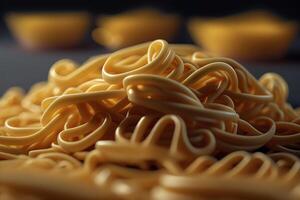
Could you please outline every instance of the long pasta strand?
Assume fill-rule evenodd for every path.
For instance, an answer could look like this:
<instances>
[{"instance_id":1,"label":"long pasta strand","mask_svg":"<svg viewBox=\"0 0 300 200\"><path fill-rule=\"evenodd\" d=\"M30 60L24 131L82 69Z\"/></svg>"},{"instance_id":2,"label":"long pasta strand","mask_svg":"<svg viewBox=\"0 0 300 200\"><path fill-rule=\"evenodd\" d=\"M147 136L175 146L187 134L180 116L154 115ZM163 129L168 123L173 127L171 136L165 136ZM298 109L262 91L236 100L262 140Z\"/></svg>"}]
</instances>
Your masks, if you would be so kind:
<instances>
[{"instance_id":1,"label":"long pasta strand","mask_svg":"<svg viewBox=\"0 0 300 200\"><path fill-rule=\"evenodd\" d=\"M106 198L127 199L215 199L221 197L235 199L299 199L299 149L300 137L299 112L295 110L287 103L288 87L283 78L273 73L264 74L258 81L240 63L228 58L214 57L201 51L197 46L168 44L165 40L157 40L117 51L111 54L97 56L90 59L81 66L70 60L62 60L55 63L50 70L48 82L35 84L26 95L18 88L11 89L0 99L0 194L15 198L22 198L16 194L33 196L37 198L79 198L92 199ZM89 185L91 194L83 193L77 196L78 191L71 193L69 188L76 187L83 191ZM61 177L71 181L62 186ZM52 174L57 178L45 177L44 172ZM31 181L24 181L31 176L36 178ZM100 193L97 189L104 190L108 192Z\"/></svg>"}]
</instances>

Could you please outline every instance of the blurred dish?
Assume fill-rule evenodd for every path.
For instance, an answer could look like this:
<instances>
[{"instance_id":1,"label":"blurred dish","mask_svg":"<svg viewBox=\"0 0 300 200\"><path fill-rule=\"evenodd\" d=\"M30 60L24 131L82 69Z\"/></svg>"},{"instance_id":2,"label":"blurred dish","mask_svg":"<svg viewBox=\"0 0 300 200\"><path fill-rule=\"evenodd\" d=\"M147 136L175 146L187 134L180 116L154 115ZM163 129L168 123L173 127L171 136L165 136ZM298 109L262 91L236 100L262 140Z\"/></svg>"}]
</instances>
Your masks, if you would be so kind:
<instances>
[{"instance_id":1,"label":"blurred dish","mask_svg":"<svg viewBox=\"0 0 300 200\"><path fill-rule=\"evenodd\" d=\"M253 11L233 16L214 19L196 18L189 21L188 27L192 37L196 43L200 44L207 50L217 55L249 60L270 59L274 59L282 57L287 52L288 48L295 37L297 30L297 25L293 22L286 21L265 11Z\"/></svg>"},{"instance_id":2,"label":"blurred dish","mask_svg":"<svg viewBox=\"0 0 300 200\"><path fill-rule=\"evenodd\" d=\"M145 9L140 10L130 11L112 16L103 16L98 18L97 23L98 27L93 31L92 35L94 39L97 43L105 46L109 48L115 49L124 47L160 38L160 39L171 40L176 33L179 27L180 21L179 17L175 15L165 14L155 10Z\"/></svg>"},{"instance_id":3,"label":"blurred dish","mask_svg":"<svg viewBox=\"0 0 300 200\"><path fill-rule=\"evenodd\" d=\"M79 45L82 41L90 25L90 18L88 14L84 12L59 12L55 13L12 13L7 15L6 19L8 26L12 33L21 44L23 46L27 48L32 49L64 48L73 47Z\"/></svg>"}]
</instances>

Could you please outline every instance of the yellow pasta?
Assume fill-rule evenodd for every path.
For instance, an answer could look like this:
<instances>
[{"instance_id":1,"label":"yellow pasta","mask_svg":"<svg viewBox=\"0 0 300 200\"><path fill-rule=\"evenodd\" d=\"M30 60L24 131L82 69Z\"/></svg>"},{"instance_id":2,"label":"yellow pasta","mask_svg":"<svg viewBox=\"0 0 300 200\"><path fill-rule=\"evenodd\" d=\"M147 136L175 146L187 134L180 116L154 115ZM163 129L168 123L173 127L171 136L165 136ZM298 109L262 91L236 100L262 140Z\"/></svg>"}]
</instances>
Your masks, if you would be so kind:
<instances>
[{"instance_id":1,"label":"yellow pasta","mask_svg":"<svg viewBox=\"0 0 300 200\"><path fill-rule=\"evenodd\" d=\"M165 14L155 10L147 9L140 9L142 10L127 11L127 12L112 16L102 16L97 20L97 24L98 28L93 31L92 35L94 39L98 44L103 45L109 48L113 49L117 49L128 46L152 40L161 38L167 40L171 40L175 36L177 31L179 27L180 21L179 17L175 15Z\"/></svg>"},{"instance_id":2,"label":"yellow pasta","mask_svg":"<svg viewBox=\"0 0 300 200\"><path fill-rule=\"evenodd\" d=\"M0 104L0 197L15 199L29 198L40 199L158 199L300 199L300 175L299 146L300 136L299 113L287 103L288 87L284 79L277 74L267 73L258 80L239 63L229 58L215 57L202 51L196 45L170 44L163 40L156 40L117 51L111 54L95 56L79 66L76 62L65 59L57 62L50 68L48 81L34 85L26 95L19 88L13 88L3 95Z\"/></svg>"},{"instance_id":3,"label":"yellow pasta","mask_svg":"<svg viewBox=\"0 0 300 200\"><path fill-rule=\"evenodd\" d=\"M282 57L287 51L297 32L297 25L296 23L283 20L265 11L252 11L232 16L214 19L196 18L190 20L188 25L191 35L195 42L202 46L205 49L219 56L226 56L239 59L250 60L274 59Z\"/></svg>"},{"instance_id":4,"label":"yellow pasta","mask_svg":"<svg viewBox=\"0 0 300 200\"><path fill-rule=\"evenodd\" d=\"M20 44L29 49L38 49L61 48L67 48L76 46L80 44L84 38L84 37L87 32L90 25L90 18L88 14L83 12L62 12L52 13L11 13L8 15L6 17L7 24L12 33L20 43Z\"/></svg>"}]
</instances>

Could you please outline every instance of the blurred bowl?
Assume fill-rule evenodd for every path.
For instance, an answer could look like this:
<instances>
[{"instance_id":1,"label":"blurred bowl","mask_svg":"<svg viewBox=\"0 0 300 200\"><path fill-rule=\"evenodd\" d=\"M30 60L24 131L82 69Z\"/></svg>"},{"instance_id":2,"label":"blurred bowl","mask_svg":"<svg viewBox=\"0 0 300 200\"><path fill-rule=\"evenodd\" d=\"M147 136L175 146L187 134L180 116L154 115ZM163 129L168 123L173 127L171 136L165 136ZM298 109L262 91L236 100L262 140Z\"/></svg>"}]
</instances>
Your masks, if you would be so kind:
<instances>
[{"instance_id":1,"label":"blurred bowl","mask_svg":"<svg viewBox=\"0 0 300 200\"><path fill-rule=\"evenodd\" d=\"M37 49L60 48L67 48L74 47L80 44L84 38L87 32L90 25L90 17L88 13L82 12L57 12L53 13L11 13L6 16L6 21L9 28L11 32L20 43L23 46L30 49Z\"/></svg>"},{"instance_id":2,"label":"blurred bowl","mask_svg":"<svg viewBox=\"0 0 300 200\"><path fill-rule=\"evenodd\" d=\"M127 12L112 16L100 16L97 21L98 28L95 29L92 34L93 38L98 44L103 45L107 47L112 49L116 49L152 40L157 39L164 39L170 41L176 34L179 27L180 22L180 18L178 16L169 14L162 13L156 10L146 9L142 9Z\"/></svg>"},{"instance_id":3,"label":"blurred bowl","mask_svg":"<svg viewBox=\"0 0 300 200\"><path fill-rule=\"evenodd\" d=\"M200 45L205 49L217 55L246 60L251 60L274 59L279 58L285 55L291 43L295 38L297 31L297 24L293 22L285 21L271 14L264 11L253 11L250 12L234 16L215 19L196 18L189 21L188 27L194 41Z\"/></svg>"}]
</instances>

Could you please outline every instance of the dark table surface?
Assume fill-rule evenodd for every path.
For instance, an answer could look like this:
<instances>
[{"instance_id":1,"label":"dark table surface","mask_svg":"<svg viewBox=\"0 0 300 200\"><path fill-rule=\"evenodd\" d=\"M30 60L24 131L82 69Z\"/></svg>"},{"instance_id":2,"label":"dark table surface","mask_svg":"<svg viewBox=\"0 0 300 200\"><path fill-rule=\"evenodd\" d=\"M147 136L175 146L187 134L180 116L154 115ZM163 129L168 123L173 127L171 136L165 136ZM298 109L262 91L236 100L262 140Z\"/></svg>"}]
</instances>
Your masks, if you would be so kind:
<instances>
[{"instance_id":1,"label":"dark table surface","mask_svg":"<svg viewBox=\"0 0 300 200\"><path fill-rule=\"evenodd\" d=\"M108 52L104 48L95 45L91 45L87 47L69 50L44 51L34 52L27 51L18 46L12 38L8 37L0 37L0 92L1 94L11 86L20 86L27 90L32 84L40 81L47 80L47 77L49 69L54 62L60 59L67 58L72 59L80 63L92 56ZM300 106L300 50L300 42L294 44L287 58L278 61L249 63L241 62L247 69L257 77L258 77L267 72L274 72L278 73L284 77L288 83L290 88L289 101L295 106Z\"/></svg>"}]
</instances>

